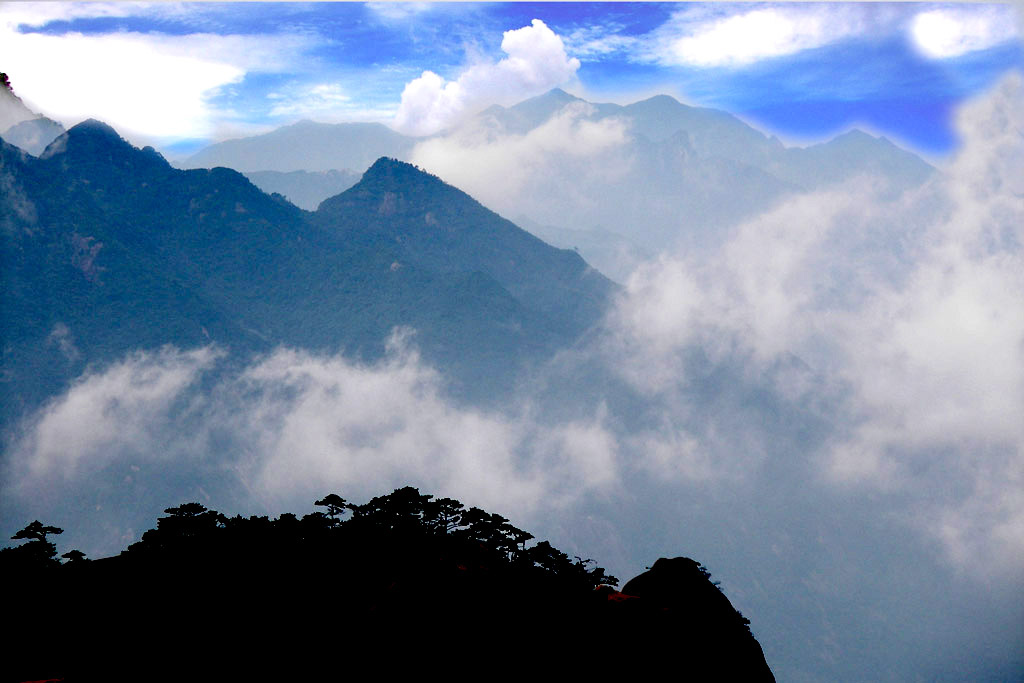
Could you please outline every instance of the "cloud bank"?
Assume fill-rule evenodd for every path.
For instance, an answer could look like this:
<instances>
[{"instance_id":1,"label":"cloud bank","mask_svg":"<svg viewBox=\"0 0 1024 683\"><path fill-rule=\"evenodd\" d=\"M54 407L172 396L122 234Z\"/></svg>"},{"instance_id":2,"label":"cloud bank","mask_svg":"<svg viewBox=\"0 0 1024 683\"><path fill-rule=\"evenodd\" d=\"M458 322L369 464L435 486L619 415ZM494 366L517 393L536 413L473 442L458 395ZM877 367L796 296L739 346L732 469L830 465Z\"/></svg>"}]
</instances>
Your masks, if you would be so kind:
<instances>
[{"instance_id":1,"label":"cloud bank","mask_svg":"<svg viewBox=\"0 0 1024 683\"><path fill-rule=\"evenodd\" d=\"M212 101L222 89L241 82L250 71L283 72L298 62L301 54L310 47L313 39L301 34L272 36L260 35L221 35L212 33L160 34L124 31L104 34L22 32L18 26L39 27L51 21L107 16L129 16L140 9L128 3L101 4L87 3L28 3L21 5L6 4L0 11L0 61L16 81L17 93L35 108L70 125L88 117L101 119L129 136L136 135L149 139L210 138L222 123L236 118L232 112L219 109Z\"/></svg>"},{"instance_id":2,"label":"cloud bank","mask_svg":"<svg viewBox=\"0 0 1024 683\"><path fill-rule=\"evenodd\" d=\"M1004 81L992 96L963 109L958 122L965 148L941 178L894 201L866 179L833 190L795 198L740 226L710 255L665 257L635 272L618 313L618 368L640 392L676 392L686 380L687 354L697 347L712 365L739 362L746 377L760 377L779 403L804 403L835 427L818 449L815 467L827 485L902 492L915 499L914 521L943 543L950 558L962 566L1019 574L1017 559L1024 553L1024 422L1024 253L1024 193L1019 168L1024 155L1021 81L1019 75Z\"/></svg>"},{"instance_id":3,"label":"cloud bank","mask_svg":"<svg viewBox=\"0 0 1024 683\"><path fill-rule=\"evenodd\" d=\"M413 135L428 135L444 129L487 105L497 103L508 105L538 94L565 83L572 78L580 66L580 60L567 56L562 40L541 20L533 19L530 26L504 32L501 48L508 56L496 62L481 62L470 66L454 80L448 81L432 71L427 71L406 85L402 93L400 106L393 123L394 127L401 132Z\"/></svg>"}]
</instances>

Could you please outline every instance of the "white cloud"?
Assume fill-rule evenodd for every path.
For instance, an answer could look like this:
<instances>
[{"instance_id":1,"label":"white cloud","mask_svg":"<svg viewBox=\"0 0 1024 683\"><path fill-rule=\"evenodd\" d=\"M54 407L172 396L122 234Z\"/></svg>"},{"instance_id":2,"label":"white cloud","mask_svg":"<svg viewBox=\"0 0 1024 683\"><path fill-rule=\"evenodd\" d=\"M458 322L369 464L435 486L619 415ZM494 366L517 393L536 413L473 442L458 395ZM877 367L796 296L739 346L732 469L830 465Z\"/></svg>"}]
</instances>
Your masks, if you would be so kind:
<instances>
[{"instance_id":1,"label":"white cloud","mask_svg":"<svg viewBox=\"0 0 1024 683\"><path fill-rule=\"evenodd\" d=\"M766 384L780 409L795 405L833 426L815 455L822 476L836 486L872 489L907 497L904 515L945 544L949 557L975 571L1014 571L1014 559L1024 555L1024 513L1019 486L1024 466L1024 231L1022 164L1024 157L1024 100L1019 75L1006 79L994 93L964 108L958 120L965 146L955 162L935 181L896 200L864 178L827 192L794 198L731 232L712 253L660 259L636 273L618 310L617 324L625 336L617 341L615 362L620 374L646 395L674 397L692 407L699 405L685 399L694 348L713 366L743 368L733 381ZM780 363L797 371L777 374Z\"/></svg>"},{"instance_id":2,"label":"white cloud","mask_svg":"<svg viewBox=\"0 0 1024 683\"><path fill-rule=\"evenodd\" d=\"M15 477L21 484L36 489L39 482L54 479L69 479L95 472L127 451L159 455L167 452L166 442L179 439L180 434L165 432L174 402L212 366L221 353L210 347L185 353L170 348L148 353L135 353L101 372L86 374L66 393L46 406L30 420L18 445L13 451Z\"/></svg>"},{"instance_id":3,"label":"white cloud","mask_svg":"<svg viewBox=\"0 0 1024 683\"><path fill-rule=\"evenodd\" d=\"M440 394L440 379L434 371L422 365L414 351L398 347L389 361L379 366L358 366L340 358L319 358L303 352L282 350L246 370L239 381L252 401L241 407L228 406L224 416L253 457L245 465L245 475L250 487L278 500L303 500L325 488L371 495L376 491L413 482L430 490L454 492L470 501L522 512L539 506L562 477L585 484L590 479L561 442L547 449L532 462L523 449L525 442L558 440L562 430L534 434L533 427L512 417L452 407Z\"/></svg>"},{"instance_id":4,"label":"white cloud","mask_svg":"<svg viewBox=\"0 0 1024 683\"><path fill-rule=\"evenodd\" d=\"M617 173L616 169L594 163L601 155L621 147L628 140L628 127L625 121L615 118L588 120L593 108L584 103L571 103L546 121L524 134L510 134L492 121L485 119L471 121L449 134L422 141L413 150L411 161L463 190L492 209L509 215L522 210L524 197L539 182L558 186L557 193L585 191L590 174L604 175ZM554 183L553 178L571 178L571 183ZM574 168L566 172L566 164Z\"/></svg>"},{"instance_id":5,"label":"white cloud","mask_svg":"<svg viewBox=\"0 0 1024 683\"><path fill-rule=\"evenodd\" d=\"M370 2L366 3L366 7L385 20L400 21L416 17L433 9L435 4L428 2L386 2Z\"/></svg>"},{"instance_id":6,"label":"white cloud","mask_svg":"<svg viewBox=\"0 0 1024 683\"><path fill-rule=\"evenodd\" d=\"M310 44L309 36L257 36L205 34L169 35L154 33L120 32L101 34L68 33L59 35L18 31L19 24L38 26L51 20L87 16L129 15L137 8L133 5L93 5L89 3L47 3L19 5L6 4L0 11L0 61L13 80L18 94L29 104L49 116L72 124L89 117L101 119L128 135L167 139L211 136L221 118L231 118L230 112L218 111L210 100L224 87L240 82L250 70L270 72L287 69Z\"/></svg>"},{"instance_id":7,"label":"white cloud","mask_svg":"<svg viewBox=\"0 0 1024 683\"><path fill-rule=\"evenodd\" d=\"M351 97L337 84L321 83L291 90L285 93L277 92L268 94L268 98L275 102L269 114L276 118L312 118L318 120L329 120L337 116L339 109L346 108L351 101Z\"/></svg>"},{"instance_id":8,"label":"white cloud","mask_svg":"<svg viewBox=\"0 0 1024 683\"><path fill-rule=\"evenodd\" d=\"M89 374L29 421L11 450L6 494L29 497L61 491L80 498L112 471L131 471L131 478L153 477L136 483L150 489L161 488L160 478L188 477L206 460L268 506L304 506L327 490L343 491L347 496L375 496L385 489L410 484L461 498L467 502L522 515L569 505L589 492L614 489L618 479L617 440L605 426L599 409L592 417L545 425L524 412L492 413L456 406L443 396L441 379L399 335L392 340L389 358L373 366L284 348L249 365L237 374L221 374L210 393L195 392L197 381L211 374L220 353L210 347L187 352L168 348L152 353L136 353L101 372ZM168 491L162 495L185 496L189 491Z\"/></svg>"},{"instance_id":9,"label":"white cloud","mask_svg":"<svg viewBox=\"0 0 1024 683\"><path fill-rule=\"evenodd\" d=\"M965 6L961 7L936 9L917 13L911 22L910 33L917 48L925 55L934 59L958 57L969 52L987 49L1018 37L1017 22L1012 6L989 5L981 7Z\"/></svg>"},{"instance_id":10,"label":"white cloud","mask_svg":"<svg viewBox=\"0 0 1024 683\"><path fill-rule=\"evenodd\" d=\"M131 16L144 6L144 3L123 2L67 3L41 2L26 2L24 3L6 3L0 12L3 22L12 28L20 25L39 27L54 21L69 21L78 18L123 17Z\"/></svg>"},{"instance_id":11,"label":"white cloud","mask_svg":"<svg viewBox=\"0 0 1024 683\"><path fill-rule=\"evenodd\" d=\"M581 65L577 59L567 57L562 39L541 21L534 18L530 26L504 32L501 48L508 56L495 63L481 62L468 67L452 82L429 70L405 86L394 124L399 131L414 135L427 135L451 126L465 116L494 103L511 104L563 84L572 78Z\"/></svg>"},{"instance_id":12,"label":"white cloud","mask_svg":"<svg viewBox=\"0 0 1024 683\"><path fill-rule=\"evenodd\" d=\"M775 58L818 47L863 32L866 24L866 14L857 6L806 5L799 4L737 10L703 9L679 11L653 34L646 57L663 63L707 67L730 67L741 66L765 59Z\"/></svg>"},{"instance_id":13,"label":"white cloud","mask_svg":"<svg viewBox=\"0 0 1024 683\"><path fill-rule=\"evenodd\" d=\"M627 53L635 49L642 39L638 37L621 33L622 25L589 25L575 28L567 34L563 36L563 40L569 52L581 58L593 57L597 58L614 54Z\"/></svg>"}]
</instances>

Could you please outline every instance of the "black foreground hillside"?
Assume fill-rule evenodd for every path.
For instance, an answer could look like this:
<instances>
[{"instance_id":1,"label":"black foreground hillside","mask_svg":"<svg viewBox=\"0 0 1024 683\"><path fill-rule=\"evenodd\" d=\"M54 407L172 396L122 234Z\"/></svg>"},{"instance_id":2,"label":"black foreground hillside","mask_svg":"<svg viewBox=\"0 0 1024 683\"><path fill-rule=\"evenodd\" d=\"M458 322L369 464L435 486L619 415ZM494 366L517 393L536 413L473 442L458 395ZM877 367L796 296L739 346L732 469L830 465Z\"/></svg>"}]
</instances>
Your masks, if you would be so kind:
<instances>
[{"instance_id":1,"label":"black foreground hillside","mask_svg":"<svg viewBox=\"0 0 1024 683\"><path fill-rule=\"evenodd\" d=\"M51 538L62 530L34 521L13 537L27 543L0 551L0 569L6 578L5 612L8 623L20 626L7 636L4 680L220 680L347 680L373 670L375 676L429 674L477 680L516 678L543 679L556 674L626 677L670 674L682 680L775 681L746 619L736 611L700 564L688 558L663 559L615 592L616 581L589 560L569 558L545 541L531 545L532 535L512 526L504 517L406 487L356 506L333 494L315 503L326 510L302 516L228 518L195 502L168 509L156 526L118 556L91 561L77 551L64 552L62 564Z\"/></svg>"},{"instance_id":2,"label":"black foreground hillside","mask_svg":"<svg viewBox=\"0 0 1024 683\"><path fill-rule=\"evenodd\" d=\"M413 328L416 348L450 380L453 394L476 400L492 399L511 387L518 372L570 344L600 317L615 287L572 251L555 249L480 205L467 195L406 163L380 158L357 184L312 214L259 190L241 174L225 168L178 171L151 148L136 149L105 124L90 120L76 126L50 144L38 159L0 140L0 283L5 294L0 319L4 337L2 365L3 423L8 423L56 394L89 367L98 367L133 351L169 344L188 349L214 342L237 358L283 345L371 360L381 357L394 327Z\"/></svg>"}]
</instances>

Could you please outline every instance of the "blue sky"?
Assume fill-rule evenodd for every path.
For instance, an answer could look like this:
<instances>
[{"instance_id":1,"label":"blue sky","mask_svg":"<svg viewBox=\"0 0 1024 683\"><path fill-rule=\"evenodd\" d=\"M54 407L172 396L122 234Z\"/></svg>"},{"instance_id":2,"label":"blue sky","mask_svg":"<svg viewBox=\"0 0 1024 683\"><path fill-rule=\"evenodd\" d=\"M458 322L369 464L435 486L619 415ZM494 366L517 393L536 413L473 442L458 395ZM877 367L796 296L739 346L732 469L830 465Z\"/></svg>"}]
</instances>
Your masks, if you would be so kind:
<instances>
[{"instance_id":1,"label":"blue sky","mask_svg":"<svg viewBox=\"0 0 1024 683\"><path fill-rule=\"evenodd\" d=\"M928 155L941 156L957 145L949 115L959 102L991 86L1004 73L1024 64L1018 11L1010 5L901 3L244 3L146 4L124 3L11 3L0 6L0 66L29 105L68 124L92 116L108 121L134 141L183 150L211 140L256 133L303 118L327 121L378 120L415 134L431 133L493 103L507 105L558 86L592 101L628 102L664 91L690 104L726 109L797 144L825 138L855 125L885 135ZM514 55L504 48L505 33L518 30Z\"/></svg>"}]
</instances>

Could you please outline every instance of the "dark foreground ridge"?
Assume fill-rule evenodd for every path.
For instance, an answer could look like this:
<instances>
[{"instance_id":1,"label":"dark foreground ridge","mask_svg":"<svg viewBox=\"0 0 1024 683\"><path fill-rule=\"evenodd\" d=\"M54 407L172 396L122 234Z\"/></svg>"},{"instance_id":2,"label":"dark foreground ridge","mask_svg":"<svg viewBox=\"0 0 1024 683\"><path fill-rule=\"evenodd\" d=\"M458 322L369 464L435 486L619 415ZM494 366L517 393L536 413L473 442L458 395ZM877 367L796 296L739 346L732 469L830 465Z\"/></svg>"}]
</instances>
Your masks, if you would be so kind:
<instances>
[{"instance_id":1,"label":"dark foreground ridge","mask_svg":"<svg viewBox=\"0 0 1024 683\"><path fill-rule=\"evenodd\" d=\"M315 503L327 511L298 516L228 518L195 502L168 509L156 526L118 556L93 561L72 550L59 562L55 545L46 538L62 531L35 521L13 537L29 542L0 551L0 572L5 578L5 622L18 626L6 636L3 680L343 680L370 669L383 676L432 673L469 680L532 679L568 674L606 678L670 674L682 680L775 681L747 621L731 604L699 563L687 558L661 559L618 592L616 579L583 558L572 560L545 541L528 546L533 536L512 526L506 518L407 487L356 506L333 494Z\"/></svg>"}]
</instances>

